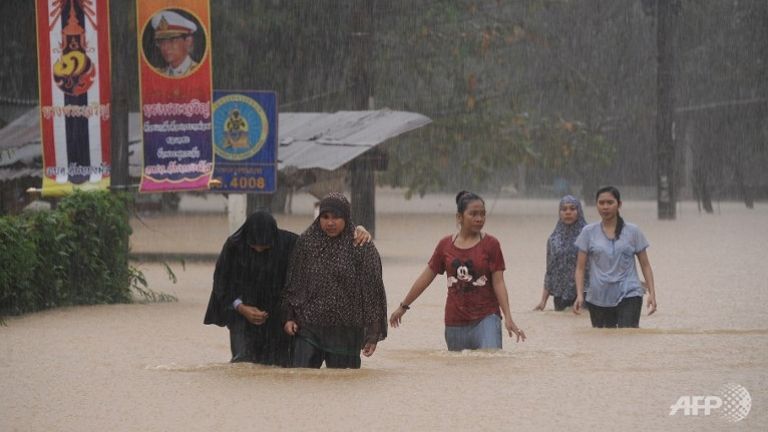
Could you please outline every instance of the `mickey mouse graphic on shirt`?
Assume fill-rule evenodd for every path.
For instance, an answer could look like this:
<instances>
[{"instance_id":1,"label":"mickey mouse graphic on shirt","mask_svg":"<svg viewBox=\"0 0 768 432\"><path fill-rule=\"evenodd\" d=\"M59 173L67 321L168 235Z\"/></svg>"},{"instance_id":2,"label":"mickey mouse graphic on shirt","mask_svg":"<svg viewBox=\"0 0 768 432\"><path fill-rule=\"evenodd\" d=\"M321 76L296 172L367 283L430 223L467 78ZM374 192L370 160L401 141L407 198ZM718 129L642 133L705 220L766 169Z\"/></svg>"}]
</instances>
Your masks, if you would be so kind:
<instances>
[{"instance_id":1,"label":"mickey mouse graphic on shirt","mask_svg":"<svg viewBox=\"0 0 768 432\"><path fill-rule=\"evenodd\" d=\"M472 260L468 260L462 263L457 257L450 263L456 273L456 277L450 275L447 279L449 290L455 290L463 292L469 292L475 290L475 288L485 286L487 282L487 278L484 274L479 278L475 279L475 275L473 273L473 264Z\"/></svg>"}]
</instances>

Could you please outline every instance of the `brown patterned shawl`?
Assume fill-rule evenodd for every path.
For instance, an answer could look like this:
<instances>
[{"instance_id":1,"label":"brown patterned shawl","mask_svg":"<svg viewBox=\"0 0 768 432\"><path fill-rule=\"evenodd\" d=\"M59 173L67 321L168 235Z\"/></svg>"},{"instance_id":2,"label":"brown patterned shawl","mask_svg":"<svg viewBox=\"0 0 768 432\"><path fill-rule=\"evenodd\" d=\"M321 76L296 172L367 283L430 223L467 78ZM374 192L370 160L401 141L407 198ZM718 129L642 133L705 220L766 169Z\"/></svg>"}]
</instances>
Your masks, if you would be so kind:
<instances>
[{"instance_id":1,"label":"brown patterned shawl","mask_svg":"<svg viewBox=\"0 0 768 432\"><path fill-rule=\"evenodd\" d=\"M386 299L382 276L381 258L372 242L361 246L353 246L354 225L349 217L349 203L342 194L334 193L321 200L321 209L342 209L334 213L344 218L346 223L344 231L336 237L330 237L320 228L320 215L298 239L289 267L286 286L283 297L284 319L297 321L301 332L302 326L314 329L346 328L362 330L363 339L361 344L378 342L386 337L387 330Z\"/></svg>"}]
</instances>

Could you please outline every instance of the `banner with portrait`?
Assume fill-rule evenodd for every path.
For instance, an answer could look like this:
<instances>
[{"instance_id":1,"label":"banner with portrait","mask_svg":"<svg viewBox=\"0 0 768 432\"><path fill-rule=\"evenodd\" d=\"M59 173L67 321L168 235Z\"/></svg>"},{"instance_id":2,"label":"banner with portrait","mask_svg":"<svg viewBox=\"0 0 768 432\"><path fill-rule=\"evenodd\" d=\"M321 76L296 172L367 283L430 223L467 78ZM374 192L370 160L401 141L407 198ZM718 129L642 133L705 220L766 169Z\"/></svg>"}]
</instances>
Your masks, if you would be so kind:
<instances>
[{"instance_id":1,"label":"banner with portrait","mask_svg":"<svg viewBox=\"0 0 768 432\"><path fill-rule=\"evenodd\" d=\"M211 107L212 89L210 28L210 12L208 0L142 0L137 2L140 82L140 103L143 139L143 162L140 192L207 190L213 172L212 117Z\"/></svg>"},{"instance_id":2,"label":"banner with portrait","mask_svg":"<svg viewBox=\"0 0 768 432\"><path fill-rule=\"evenodd\" d=\"M214 179L212 190L233 193L275 193L277 178L277 98L275 92L243 91L227 91L215 90L213 108L214 127L213 128L215 160Z\"/></svg>"},{"instance_id":3,"label":"banner with portrait","mask_svg":"<svg viewBox=\"0 0 768 432\"><path fill-rule=\"evenodd\" d=\"M69 194L75 189L88 190L105 189L109 187L111 166L110 147L110 103L111 99L109 21L108 0L36 0L36 14L41 138L43 161L43 176L42 193L46 196L59 196Z\"/></svg>"}]
</instances>

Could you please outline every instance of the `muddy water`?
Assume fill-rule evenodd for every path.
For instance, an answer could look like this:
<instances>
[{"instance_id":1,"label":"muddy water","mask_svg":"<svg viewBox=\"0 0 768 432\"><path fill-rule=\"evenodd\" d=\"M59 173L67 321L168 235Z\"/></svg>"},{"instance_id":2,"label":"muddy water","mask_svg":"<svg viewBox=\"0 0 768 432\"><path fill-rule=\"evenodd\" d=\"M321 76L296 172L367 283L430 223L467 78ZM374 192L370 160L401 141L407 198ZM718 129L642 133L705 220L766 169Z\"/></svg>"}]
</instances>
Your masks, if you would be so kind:
<instances>
[{"instance_id":1,"label":"muddy water","mask_svg":"<svg viewBox=\"0 0 768 432\"><path fill-rule=\"evenodd\" d=\"M657 280L659 313L641 318L641 330L591 330L588 316L564 313L531 311L539 298L544 267L544 241L554 225L556 201L503 201L491 202L487 231L500 239L508 266L504 276L510 289L514 317L530 338L520 345L506 339L503 352L448 353L444 348L442 316L446 282L439 277L405 316L403 327L396 329L359 371L286 370L250 365L230 365L227 331L200 324L210 289L212 263L187 263L186 269L173 265L180 282L171 286L159 264L142 265L154 288L178 295L179 303L66 308L10 319L0 333L0 431L103 431L320 430L593 430L597 428L632 430L765 430L768 425L768 259L768 206L762 203L750 212L737 204L722 204L717 215L700 215L693 204L681 205L677 222L657 222L654 202L626 202L623 215L642 228L651 244L649 254ZM379 203L377 246L381 252L390 307L397 304L423 267L439 237L454 230L450 197L440 197L442 202ZM137 251L162 250L216 252L226 234L226 216L211 214L184 217L181 221L150 217L136 227L132 248ZM731 424L716 413L670 416L670 406L686 395L716 395L725 383L739 384L751 393L752 409L743 421ZM299 231L309 222L310 215L280 217L280 225ZM173 240L184 221L204 226L198 236ZM597 220L595 208L587 208L588 221Z\"/></svg>"}]
</instances>

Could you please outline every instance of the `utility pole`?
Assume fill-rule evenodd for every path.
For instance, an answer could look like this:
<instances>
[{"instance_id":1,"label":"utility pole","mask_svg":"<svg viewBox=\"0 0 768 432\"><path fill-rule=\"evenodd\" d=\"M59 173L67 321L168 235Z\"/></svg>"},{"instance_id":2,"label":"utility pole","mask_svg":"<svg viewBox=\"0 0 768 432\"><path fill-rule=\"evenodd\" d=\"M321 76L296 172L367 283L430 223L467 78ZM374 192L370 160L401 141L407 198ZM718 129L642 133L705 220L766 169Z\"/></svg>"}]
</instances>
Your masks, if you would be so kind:
<instances>
[{"instance_id":1,"label":"utility pole","mask_svg":"<svg viewBox=\"0 0 768 432\"><path fill-rule=\"evenodd\" d=\"M351 37L352 64L354 80L353 88L354 108L360 110L368 110L373 108L373 79L370 65L373 57L373 19L372 2L368 0L359 0L354 3L353 18L353 27ZM352 217L355 223L362 225L374 236L376 231L375 218L375 179L371 151L367 151L351 162L350 170L351 184L351 207Z\"/></svg>"},{"instance_id":2,"label":"utility pole","mask_svg":"<svg viewBox=\"0 0 768 432\"><path fill-rule=\"evenodd\" d=\"M136 34L135 30L136 14L135 0L111 0L109 4L110 19L111 63L111 93L112 97L110 113L111 117L111 190L117 192L127 192L130 186L128 157L129 121L129 92L136 89L130 89L130 83L136 81L130 79L131 74L138 74L137 57L128 55L136 50Z\"/></svg>"},{"instance_id":3,"label":"utility pole","mask_svg":"<svg viewBox=\"0 0 768 432\"><path fill-rule=\"evenodd\" d=\"M657 147L657 193L658 219L676 219L676 158L674 136L674 98L675 78L674 74L675 58L675 33L678 10L680 6L677 0L656 0L657 42L657 115L656 127Z\"/></svg>"}]
</instances>

